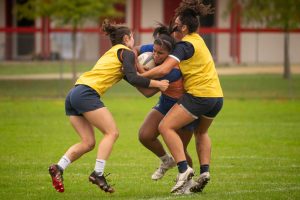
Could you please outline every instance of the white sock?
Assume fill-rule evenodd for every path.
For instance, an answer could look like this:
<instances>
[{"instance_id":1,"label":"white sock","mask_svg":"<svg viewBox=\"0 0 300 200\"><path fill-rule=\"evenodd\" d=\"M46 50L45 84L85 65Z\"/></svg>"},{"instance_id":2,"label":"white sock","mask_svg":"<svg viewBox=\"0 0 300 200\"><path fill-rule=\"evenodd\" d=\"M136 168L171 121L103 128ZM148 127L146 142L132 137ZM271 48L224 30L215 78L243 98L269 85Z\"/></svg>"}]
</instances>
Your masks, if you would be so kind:
<instances>
[{"instance_id":1,"label":"white sock","mask_svg":"<svg viewBox=\"0 0 300 200\"><path fill-rule=\"evenodd\" d=\"M159 157L162 162L165 163L169 161L170 159L170 155L166 153L164 156L160 157Z\"/></svg>"},{"instance_id":2,"label":"white sock","mask_svg":"<svg viewBox=\"0 0 300 200\"><path fill-rule=\"evenodd\" d=\"M71 165L71 162L69 158L65 155L59 160L58 164L64 171L70 163Z\"/></svg>"},{"instance_id":3,"label":"white sock","mask_svg":"<svg viewBox=\"0 0 300 200\"><path fill-rule=\"evenodd\" d=\"M105 160L100 159L96 159L96 162L94 170L96 174L101 176L102 175L103 175L106 162Z\"/></svg>"}]
</instances>

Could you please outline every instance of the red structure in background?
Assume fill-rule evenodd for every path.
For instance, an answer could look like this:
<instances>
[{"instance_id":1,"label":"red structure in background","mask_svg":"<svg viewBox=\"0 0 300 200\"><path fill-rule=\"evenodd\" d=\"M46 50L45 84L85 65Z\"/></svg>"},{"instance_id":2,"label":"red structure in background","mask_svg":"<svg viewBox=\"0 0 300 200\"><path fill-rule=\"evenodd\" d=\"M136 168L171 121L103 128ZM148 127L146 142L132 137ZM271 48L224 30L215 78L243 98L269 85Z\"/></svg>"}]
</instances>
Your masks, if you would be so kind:
<instances>
[{"instance_id":1,"label":"red structure in background","mask_svg":"<svg viewBox=\"0 0 300 200\"><path fill-rule=\"evenodd\" d=\"M178 7L181 1L182 0L177 0L167 1L165 0L163 4L164 8L164 22L165 24L169 24L170 22L173 18L174 17L176 8Z\"/></svg>"},{"instance_id":2,"label":"red structure in background","mask_svg":"<svg viewBox=\"0 0 300 200\"><path fill-rule=\"evenodd\" d=\"M240 54L240 35L241 33L240 18L239 19L241 8L237 1L235 0L234 3L234 7L230 15L230 55L233 59L235 62L239 64L241 60L240 59L241 55Z\"/></svg>"},{"instance_id":3,"label":"red structure in background","mask_svg":"<svg viewBox=\"0 0 300 200\"><path fill-rule=\"evenodd\" d=\"M50 43L50 22L49 18L45 18L47 17L43 18L42 19L42 25L41 32L42 30L41 41L42 39L41 43L42 47L41 50L41 54L42 58L47 59L51 58L50 57L51 48Z\"/></svg>"},{"instance_id":4,"label":"red structure in background","mask_svg":"<svg viewBox=\"0 0 300 200\"><path fill-rule=\"evenodd\" d=\"M12 15L13 2L12 1L6 1L5 4L5 23L7 28L11 28L12 26L13 13ZM10 60L12 59L12 37L9 37L9 36L5 30L5 28L4 27L3 32L5 32L5 42L6 40L5 47L5 59ZM0 27L0 32L2 32L1 29Z\"/></svg>"},{"instance_id":5,"label":"red structure in background","mask_svg":"<svg viewBox=\"0 0 300 200\"><path fill-rule=\"evenodd\" d=\"M0 27L0 32L5 33L5 59L9 60L13 59L13 40L10 34L31 33L41 33L41 56L45 59L49 59L51 55L50 34L56 32L72 32L72 28L50 28L50 20L46 18L41 19L41 28L31 27L19 27L13 25L13 13L12 13L14 1L6 0L5 3L5 27ZM230 55L236 63L241 63L241 33L246 32L276 32L280 33L283 31L279 29L257 29L241 28L240 20L239 17L240 7L237 3L230 15L230 28L205 27L201 27L200 33L205 34L209 34L228 33L230 36ZM142 14L142 0L132 0L132 30L138 33L152 33L153 29L151 28L142 28L141 22ZM110 41L101 35L104 34L99 29L99 27L93 27L87 28L78 29L79 32L94 33L99 33L99 45L100 43L99 55L102 55L110 45ZM164 23L168 24L174 15L174 11L182 0L164 0L163 2L164 10ZM116 5L117 10L125 13L125 5ZM119 23L125 22L125 17L115 20ZM300 33L300 29L291 31ZM139 43L140 37L139 36L135 42ZM218 8L218 2L215 7Z\"/></svg>"}]
</instances>

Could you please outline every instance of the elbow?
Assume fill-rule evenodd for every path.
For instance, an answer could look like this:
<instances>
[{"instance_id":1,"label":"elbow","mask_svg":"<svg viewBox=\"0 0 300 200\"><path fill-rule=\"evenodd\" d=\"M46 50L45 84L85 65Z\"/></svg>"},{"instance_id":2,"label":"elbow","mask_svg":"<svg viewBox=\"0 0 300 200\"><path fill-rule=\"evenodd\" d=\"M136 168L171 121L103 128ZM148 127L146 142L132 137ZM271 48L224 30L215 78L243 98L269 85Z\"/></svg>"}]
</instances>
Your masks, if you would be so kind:
<instances>
[{"instance_id":1,"label":"elbow","mask_svg":"<svg viewBox=\"0 0 300 200\"><path fill-rule=\"evenodd\" d=\"M140 84L138 80L138 78L132 77L130 78L127 79L127 80L131 85L136 86L140 86Z\"/></svg>"},{"instance_id":2,"label":"elbow","mask_svg":"<svg viewBox=\"0 0 300 200\"><path fill-rule=\"evenodd\" d=\"M148 98L152 97L154 94L144 94L145 97Z\"/></svg>"},{"instance_id":3,"label":"elbow","mask_svg":"<svg viewBox=\"0 0 300 200\"><path fill-rule=\"evenodd\" d=\"M127 81L132 85L135 85L136 81L136 79L131 77L127 77Z\"/></svg>"}]
</instances>

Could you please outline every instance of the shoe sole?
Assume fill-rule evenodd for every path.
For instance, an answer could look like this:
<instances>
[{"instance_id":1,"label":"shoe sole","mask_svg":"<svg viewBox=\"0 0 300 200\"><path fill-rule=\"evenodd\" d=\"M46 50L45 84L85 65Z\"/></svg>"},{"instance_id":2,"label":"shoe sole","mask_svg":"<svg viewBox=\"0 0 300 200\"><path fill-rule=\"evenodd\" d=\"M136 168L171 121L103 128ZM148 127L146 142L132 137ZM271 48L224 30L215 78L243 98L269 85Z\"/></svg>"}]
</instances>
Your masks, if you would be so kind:
<instances>
[{"instance_id":1,"label":"shoe sole","mask_svg":"<svg viewBox=\"0 0 300 200\"><path fill-rule=\"evenodd\" d=\"M55 175L57 170L59 170L54 166L50 166L49 169L49 173L51 177L52 181L52 184L56 191L62 193L64 192L64 186L62 182L56 179Z\"/></svg>"},{"instance_id":2,"label":"shoe sole","mask_svg":"<svg viewBox=\"0 0 300 200\"><path fill-rule=\"evenodd\" d=\"M98 185L95 178L91 176L90 175L89 180L91 183L96 185L102 190L109 193L113 193L116 191L111 187L107 188L109 189L104 189L103 186Z\"/></svg>"},{"instance_id":3,"label":"shoe sole","mask_svg":"<svg viewBox=\"0 0 300 200\"><path fill-rule=\"evenodd\" d=\"M201 185L200 183L190 188L190 192L196 193L201 192L202 192L205 187L209 181L210 179L209 178L205 178L202 183Z\"/></svg>"}]
</instances>

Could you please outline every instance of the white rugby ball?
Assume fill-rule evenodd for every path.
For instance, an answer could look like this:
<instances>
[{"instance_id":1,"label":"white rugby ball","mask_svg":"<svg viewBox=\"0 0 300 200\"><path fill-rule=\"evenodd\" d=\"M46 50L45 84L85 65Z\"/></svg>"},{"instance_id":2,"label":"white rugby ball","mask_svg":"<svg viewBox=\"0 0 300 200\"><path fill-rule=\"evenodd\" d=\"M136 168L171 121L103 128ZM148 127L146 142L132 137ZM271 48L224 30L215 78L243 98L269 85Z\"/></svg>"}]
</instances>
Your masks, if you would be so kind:
<instances>
[{"instance_id":1,"label":"white rugby ball","mask_svg":"<svg viewBox=\"0 0 300 200\"><path fill-rule=\"evenodd\" d=\"M144 69L148 70L154 68L156 66L153 58L153 53L151 52L145 52L143 53L138 56L138 60L139 64L143 65L144 67Z\"/></svg>"}]
</instances>

